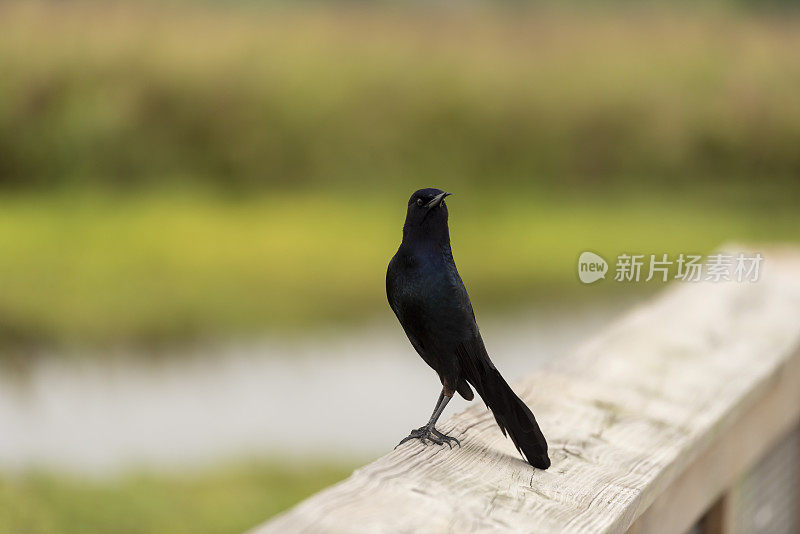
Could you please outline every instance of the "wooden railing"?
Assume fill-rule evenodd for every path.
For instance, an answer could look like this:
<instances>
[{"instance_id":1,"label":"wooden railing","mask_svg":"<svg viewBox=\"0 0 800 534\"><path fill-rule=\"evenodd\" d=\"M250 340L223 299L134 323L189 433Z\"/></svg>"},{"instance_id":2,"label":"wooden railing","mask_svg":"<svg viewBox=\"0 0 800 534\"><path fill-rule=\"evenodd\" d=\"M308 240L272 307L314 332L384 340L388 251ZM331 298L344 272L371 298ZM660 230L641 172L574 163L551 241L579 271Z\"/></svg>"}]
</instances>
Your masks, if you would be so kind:
<instances>
[{"instance_id":1,"label":"wooden railing","mask_svg":"<svg viewBox=\"0 0 800 534\"><path fill-rule=\"evenodd\" d=\"M743 533L732 495L740 482L800 422L800 252L776 249L766 253L759 282L677 283L654 300L632 311L567 358L560 359L514 384L515 389L533 409L550 444L552 466L547 472L533 469L519 457L510 441L502 436L486 407L480 401L440 425L442 430L458 438L464 446L454 449L411 442L355 472L350 478L314 496L252 531L259 534L295 532L591 532L682 533L691 531ZM795 490L800 480L797 449L791 483Z\"/></svg>"}]
</instances>

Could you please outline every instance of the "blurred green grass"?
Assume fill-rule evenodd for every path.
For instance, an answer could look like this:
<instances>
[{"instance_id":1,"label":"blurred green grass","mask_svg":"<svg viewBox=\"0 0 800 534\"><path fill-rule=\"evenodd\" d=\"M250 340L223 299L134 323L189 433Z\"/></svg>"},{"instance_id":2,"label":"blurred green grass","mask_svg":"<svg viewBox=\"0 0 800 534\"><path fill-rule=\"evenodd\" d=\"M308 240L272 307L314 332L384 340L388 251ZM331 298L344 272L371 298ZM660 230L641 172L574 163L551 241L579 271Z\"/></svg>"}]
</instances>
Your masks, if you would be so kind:
<instances>
[{"instance_id":1,"label":"blurred green grass","mask_svg":"<svg viewBox=\"0 0 800 534\"><path fill-rule=\"evenodd\" d=\"M82 534L87 532L125 534L205 534L243 532L319 490L347 477L352 469L349 465L312 462L303 464L254 462L221 467L192 474L179 475L138 473L105 480L90 480L73 476L48 474L4 475L0 480L0 534Z\"/></svg>"},{"instance_id":2,"label":"blurred green grass","mask_svg":"<svg viewBox=\"0 0 800 534\"><path fill-rule=\"evenodd\" d=\"M400 241L407 193L344 192L301 192L224 201L215 196L182 192L119 197L99 194L0 196L0 343L68 345L150 344L259 333L271 329L303 329L312 324L356 321L375 313L389 313L384 294L385 267ZM612 262L618 253L706 253L730 238L757 242L798 239L800 216L791 203L760 205L754 196L747 204L684 199L680 194L651 199L620 194L563 198L530 190L456 191L449 203L454 254L478 311L539 300L590 298L613 291L636 289L610 281L583 287L576 278L576 257L584 250L594 250ZM653 288L655 283L641 284L637 288Z\"/></svg>"}]
</instances>

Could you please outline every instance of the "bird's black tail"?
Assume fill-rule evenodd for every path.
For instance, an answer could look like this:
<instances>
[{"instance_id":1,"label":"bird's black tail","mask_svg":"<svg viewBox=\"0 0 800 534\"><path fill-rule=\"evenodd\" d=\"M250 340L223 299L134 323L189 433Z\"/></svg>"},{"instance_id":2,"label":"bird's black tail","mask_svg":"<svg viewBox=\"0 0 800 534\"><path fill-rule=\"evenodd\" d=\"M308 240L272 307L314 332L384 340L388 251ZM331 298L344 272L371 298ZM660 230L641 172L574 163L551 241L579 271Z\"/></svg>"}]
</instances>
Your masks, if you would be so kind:
<instances>
[{"instance_id":1,"label":"bird's black tail","mask_svg":"<svg viewBox=\"0 0 800 534\"><path fill-rule=\"evenodd\" d=\"M509 436L518 450L532 466L541 469L547 469L551 464L547 451L547 443L531 410L514 392L497 370L485 352L483 357L464 353L459 354L462 367L467 379L475 388L493 414L503 434Z\"/></svg>"}]
</instances>

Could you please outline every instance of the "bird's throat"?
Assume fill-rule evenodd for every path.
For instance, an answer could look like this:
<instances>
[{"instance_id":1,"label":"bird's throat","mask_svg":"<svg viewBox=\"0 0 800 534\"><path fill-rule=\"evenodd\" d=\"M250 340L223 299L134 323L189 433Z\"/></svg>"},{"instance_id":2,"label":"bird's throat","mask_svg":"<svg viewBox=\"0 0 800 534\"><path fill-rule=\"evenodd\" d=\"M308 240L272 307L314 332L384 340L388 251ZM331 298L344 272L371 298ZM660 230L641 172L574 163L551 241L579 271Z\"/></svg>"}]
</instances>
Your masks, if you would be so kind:
<instances>
[{"instance_id":1,"label":"bird's throat","mask_svg":"<svg viewBox=\"0 0 800 534\"><path fill-rule=\"evenodd\" d=\"M437 248L450 246L449 230L446 223L430 224L424 222L418 225L406 224L403 228L403 244L415 246L429 246Z\"/></svg>"}]
</instances>

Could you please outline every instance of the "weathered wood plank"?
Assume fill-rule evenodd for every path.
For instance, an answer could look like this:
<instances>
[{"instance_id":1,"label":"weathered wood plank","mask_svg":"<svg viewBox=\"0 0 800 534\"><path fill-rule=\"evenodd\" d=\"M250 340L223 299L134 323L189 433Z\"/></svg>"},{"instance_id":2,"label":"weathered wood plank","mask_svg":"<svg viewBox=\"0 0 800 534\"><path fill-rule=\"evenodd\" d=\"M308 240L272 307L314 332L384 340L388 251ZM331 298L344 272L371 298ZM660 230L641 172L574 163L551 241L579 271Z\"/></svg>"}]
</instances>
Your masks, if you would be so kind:
<instances>
[{"instance_id":1,"label":"weathered wood plank","mask_svg":"<svg viewBox=\"0 0 800 534\"><path fill-rule=\"evenodd\" d=\"M572 354L514 384L516 391L530 404L551 444L552 467L546 472L535 470L521 460L510 441L503 438L486 407L478 403L443 423L440 429L460 439L464 447L457 449L409 443L355 472L349 479L322 492L253 531L259 534L293 532L624 532L636 521L657 521L659 506L674 514L674 504L662 498L693 467L706 462L710 473L726 473L712 455L722 436L736 435L743 445L721 451L725 461L748 463L782 426L798 418L789 405L800 406L800 387L792 387L800 344L800 253L776 250L765 258L761 280L756 283L688 283L674 286L652 302L638 308ZM755 419L771 421L768 432L736 426L755 412ZM719 484L705 487L706 507L720 495ZM687 507L681 521L689 524L705 510Z\"/></svg>"},{"instance_id":2,"label":"weathered wood plank","mask_svg":"<svg viewBox=\"0 0 800 534\"><path fill-rule=\"evenodd\" d=\"M735 422L715 435L712 444L674 481L665 489L629 529L629 534L668 534L674 532L686 532L692 524L764 454L790 430L796 428L800 417L800 358L794 357L769 380L763 396L736 417Z\"/></svg>"}]
</instances>

